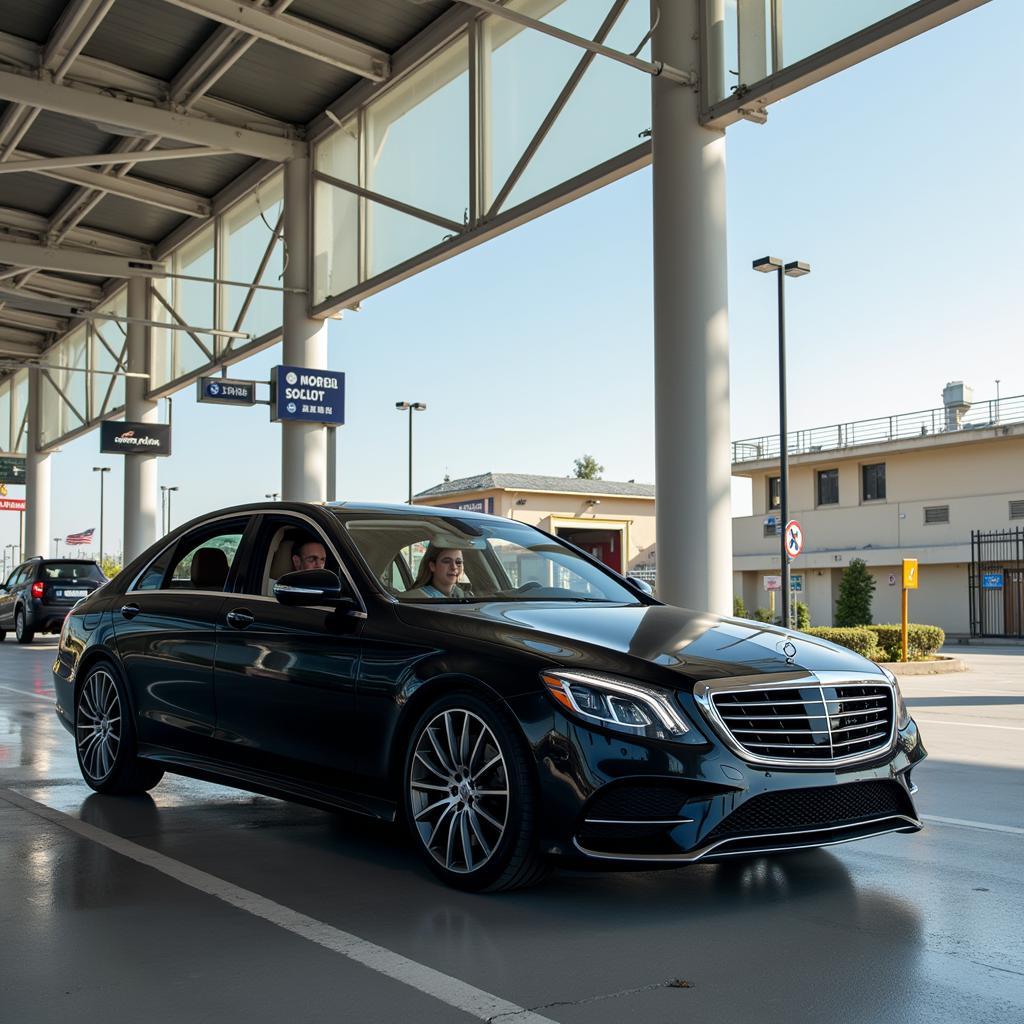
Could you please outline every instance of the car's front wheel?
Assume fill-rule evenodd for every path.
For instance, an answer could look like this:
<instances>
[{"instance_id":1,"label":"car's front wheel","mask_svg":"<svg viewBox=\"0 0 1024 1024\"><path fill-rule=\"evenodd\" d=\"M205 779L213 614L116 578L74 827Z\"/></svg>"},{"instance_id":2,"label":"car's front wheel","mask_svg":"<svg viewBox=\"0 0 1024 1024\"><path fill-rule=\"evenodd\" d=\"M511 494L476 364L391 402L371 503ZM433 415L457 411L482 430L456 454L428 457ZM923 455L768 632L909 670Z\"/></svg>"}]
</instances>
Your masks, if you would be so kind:
<instances>
[{"instance_id":1,"label":"car's front wheel","mask_svg":"<svg viewBox=\"0 0 1024 1024\"><path fill-rule=\"evenodd\" d=\"M87 784L97 792L111 794L138 794L148 791L158 784L164 774L162 769L137 757L136 738L124 684L113 665L101 661L92 667L78 690L75 709L75 726L76 748L80 769Z\"/></svg>"},{"instance_id":2,"label":"car's front wheel","mask_svg":"<svg viewBox=\"0 0 1024 1024\"><path fill-rule=\"evenodd\" d=\"M548 873L548 865L538 852L535 834L536 796L526 744L505 711L470 692L446 696L427 708L413 730L407 752L404 775L405 812L416 846L434 872L450 885L472 891L512 889L536 883Z\"/></svg>"}]
</instances>

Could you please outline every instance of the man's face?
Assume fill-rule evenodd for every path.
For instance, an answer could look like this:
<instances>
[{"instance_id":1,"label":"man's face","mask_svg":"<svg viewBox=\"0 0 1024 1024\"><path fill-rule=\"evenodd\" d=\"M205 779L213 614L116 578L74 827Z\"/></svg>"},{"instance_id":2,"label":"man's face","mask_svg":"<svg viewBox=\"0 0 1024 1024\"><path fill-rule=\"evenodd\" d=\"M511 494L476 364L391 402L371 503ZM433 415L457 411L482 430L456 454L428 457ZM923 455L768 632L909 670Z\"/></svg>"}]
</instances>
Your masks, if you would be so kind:
<instances>
[{"instance_id":1,"label":"man's face","mask_svg":"<svg viewBox=\"0 0 1024 1024\"><path fill-rule=\"evenodd\" d=\"M320 542L309 542L302 545L292 556L292 560L295 570L303 570L324 568L326 563L326 549Z\"/></svg>"}]
</instances>

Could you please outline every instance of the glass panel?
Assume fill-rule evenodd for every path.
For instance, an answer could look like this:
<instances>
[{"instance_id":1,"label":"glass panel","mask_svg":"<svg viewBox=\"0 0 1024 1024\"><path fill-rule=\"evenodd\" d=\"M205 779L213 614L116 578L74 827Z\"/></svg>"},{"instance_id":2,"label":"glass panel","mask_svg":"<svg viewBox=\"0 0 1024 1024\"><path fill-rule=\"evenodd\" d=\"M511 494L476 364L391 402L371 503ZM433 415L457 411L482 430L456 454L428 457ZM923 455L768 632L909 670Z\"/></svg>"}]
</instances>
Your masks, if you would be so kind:
<instances>
[{"instance_id":1,"label":"glass panel","mask_svg":"<svg viewBox=\"0 0 1024 1024\"><path fill-rule=\"evenodd\" d=\"M22 454L27 452L27 432L22 427L27 409L28 399L28 370L20 370L14 375L13 398L14 407L12 420L14 432L15 450Z\"/></svg>"},{"instance_id":2,"label":"glass panel","mask_svg":"<svg viewBox=\"0 0 1024 1024\"><path fill-rule=\"evenodd\" d=\"M91 338L92 351L91 362L93 370L105 371L90 376L91 398L91 417L102 417L125 404L125 377L106 375L119 369L117 357L125 358L126 325L113 320L97 320L92 323ZM127 290L123 289L103 304L103 310L126 316L126 302Z\"/></svg>"},{"instance_id":3,"label":"glass panel","mask_svg":"<svg viewBox=\"0 0 1024 1024\"><path fill-rule=\"evenodd\" d=\"M468 117L468 43L464 36L369 106L365 114L367 177L366 188L461 223L467 214L469 187Z\"/></svg>"},{"instance_id":4,"label":"glass panel","mask_svg":"<svg viewBox=\"0 0 1024 1024\"><path fill-rule=\"evenodd\" d=\"M238 204L224 215L225 258L222 262L224 278L234 281L254 281L271 243L273 247L267 264L257 283L281 287L283 270L283 246L280 240L281 229L274 235L283 207L282 196L283 177L277 176L262 186L253 196ZM256 290L248 300L249 288L225 284L220 328L245 331L257 337L280 328L282 321L282 292ZM246 312L239 320L244 306Z\"/></svg>"},{"instance_id":5,"label":"glass panel","mask_svg":"<svg viewBox=\"0 0 1024 1024\"><path fill-rule=\"evenodd\" d=\"M212 282L171 279L169 301L180 318L189 326L212 327L215 319L215 287ZM211 279L215 276L214 225L212 224L176 252L172 262L173 272ZM208 363L210 358L185 330L173 330L165 333L171 354L167 370L172 381ZM198 335L208 350L213 351L213 338L209 335ZM172 320L168 315L158 319ZM161 294L169 294L161 288Z\"/></svg>"},{"instance_id":6,"label":"glass panel","mask_svg":"<svg viewBox=\"0 0 1024 1024\"><path fill-rule=\"evenodd\" d=\"M11 425L11 382L9 378L0 383L0 451L5 452L10 451L12 446Z\"/></svg>"},{"instance_id":7,"label":"glass panel","mask_svg":"<svg viewBox=\"0 0 1024 1024\"><path fill-rule=\"evenodd\" d=\"M651 127L651 89L649 76L599 55L594 59L502 208L510 208L643 142L640 133ZM517 79L541 77L543 88L527 86L528 90L536 89L532 100L538 104L553 91L542 110L531 107L534 125L520 124L526 139L518 153L511 153L502 123L496 120L494 134L496 155L494 189L499 190L508 176L497 171L510 160L513 166L582 56L583 50L532 32L528 41L519 36L494 54L494 95L501 98L503 108L495 108L496 118L508 116L508 86ZM647 0L631 0L610 31L605 44L630 53L649 30L650 6ZM607 11L585 0L568 0L548 19L567 29L592 38ZM534 63L522 68L508 66L513 49L539 48L541 39L559 48L539 77ZM562 80L557 82L552 73L557 66ZM638 56L649 59L648 45ZM527 54L520 52L517 59L527 59ZM499 94L499 79L504 85Z\"/></svg>"},{"instance_id":8,"label":"glass panel","mask_svg":"<svg viewBox=\"0 0 1024 1024\"><path fill-rule=\"evenodd\" d=\"M366 207L368 237L367 248L368 277L380 273L438 244L450 234L446 229L373 202L367 202Z\"/></svg>"},{"instance_id":9,"label":"glass panel","mask_svg":"<svg viewBox=\"0 0 1024 1024\"><path fill-rule=\"evenodd\" d=\"M330 296L337 295L355 286L358 282L357 262L359 245L358 216L359 201L356 196L318 180L314 185L314 302L320 302Z\"/></svg>"},{"instance_id":10,"label":"glass panel","mask_svg":"<svg viewBox=\"0 0 1024 1024\"><path fill-rule=\"evenodd\" d=\"M788 66L868 26L912 5L908 0L859 0L855 3L823 3L819 0L786 0L782 6L783 13L782 48L783 65Z\"/></svg>"},{"instance_id":11,"label":"glass panel","mask_svg":"<svg viewBox=\"0 0 1024 1024\"><path fill-rule=\"evenodd\" d=\"M87 417L88 374L81 372L88 368L87 330L84 325L75 330L48 352L47 362L65 369L50 369L41 372L41 408L40 441L45 445L53 443L69 431L81 426Z\"/></svg>"}]
</instances>

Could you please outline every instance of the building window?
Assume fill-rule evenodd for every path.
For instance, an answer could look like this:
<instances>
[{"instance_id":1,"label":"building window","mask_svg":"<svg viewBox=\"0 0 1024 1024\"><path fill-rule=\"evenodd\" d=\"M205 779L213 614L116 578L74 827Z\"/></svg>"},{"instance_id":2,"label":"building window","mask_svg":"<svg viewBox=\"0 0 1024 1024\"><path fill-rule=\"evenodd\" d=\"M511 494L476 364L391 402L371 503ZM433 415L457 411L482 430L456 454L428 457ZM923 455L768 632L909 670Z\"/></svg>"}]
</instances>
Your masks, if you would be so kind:
<instances>
[{"instance_id":1,"label":"building window","mask_svg":"<svg viewBox=\"0 0 1024 1024\"><path fill-rule=\"evenodd\" d=\"M949 509L948 505L939 506L924 507L924 522L926 525L937 524L948 524L950 520Z\"/></svg>"},{"instance_id":2,"label":"building window","mask_svg":"<svg viewBox=\"0 0 1024 1024\"><path fill-rule=\"evenodd\" d=\"M781 476L768 477L768 496L767 506L769 511L776 509L781 508Z\"/></svg>"},{"instance_id":3,"label":"building window","mask_svg":"<svg viewBox=\"0 0 1024 1024\"><path fill-rule=\"evenodd\" d=\"M1009 501L1009 517L1011 520L1016 519L1024 519L1024 499L1015 499Z\"/></svg>"},{"instance_id":4,"label":"building window","mask_svg":"<svg viewBox=\"0 0 1024 1024\"><path fill-rule=\"evenodd\" d=\"M838 468L817 471L817 502L819 506L839 503Z\"/></svg>"},{"instance_id":5,"label":"building window","mask_svg":"<svg viewBox=\"0 0 1024 1024\"><path fill-rule=\"evenodd\" d=\"M886 488L885 463L862 465L862 491L863 501L885 500L886 496Z\"/></svg>"}]
</instances>

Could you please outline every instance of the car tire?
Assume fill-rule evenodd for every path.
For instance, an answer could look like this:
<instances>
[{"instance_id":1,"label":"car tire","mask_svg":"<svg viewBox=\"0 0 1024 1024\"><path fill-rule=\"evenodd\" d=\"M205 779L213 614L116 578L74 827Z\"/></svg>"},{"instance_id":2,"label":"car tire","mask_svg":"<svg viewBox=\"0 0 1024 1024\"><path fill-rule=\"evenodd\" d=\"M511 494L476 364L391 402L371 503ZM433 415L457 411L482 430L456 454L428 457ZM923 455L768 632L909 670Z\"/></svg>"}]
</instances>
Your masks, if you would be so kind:
<instances>
[{"instance_id":1,"label":"car tire","mask_svg":"<svg viewBox=\"0 0 1024 1024\"><path fill-rule=\"evenodd\" d=\"M18 642L22 644L28 644L33 642L36 632L27 625L24 610L19 607L15 614L15 635Z\"/></svg>"},{"instance_id":2,"label":"car tire","mask_svg":"<svg viewBox=\"0 0 1024 1024\"><path fill-rule=\"evenodd\" d=\"M106 794L140 794L148 791L158 784L164 773L161 768L138 757L136 736L125 685L118 671L112 663L104 660L93 664L76 692L75 705L75 738L78 761L83 778L94 791Z\"/></svg>"},{"instance_id":3,"label":"car tire","mask_svg":"<svg viewBox=\"0 0 1024 1024\"><path fill-rule=\"evenodd\" d=\"M407 747L402 780L404 812L416 848L433 872L450 886L469 891L499 891L534 885L550 873L551 867L538 851L536 837L537 794L528 747L512 718L496 703L470 692L450 694L432 703L417 720Z\"/></svg>"}]
</instances>

